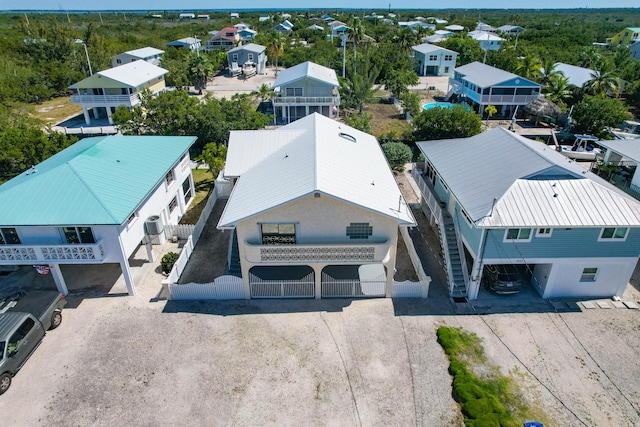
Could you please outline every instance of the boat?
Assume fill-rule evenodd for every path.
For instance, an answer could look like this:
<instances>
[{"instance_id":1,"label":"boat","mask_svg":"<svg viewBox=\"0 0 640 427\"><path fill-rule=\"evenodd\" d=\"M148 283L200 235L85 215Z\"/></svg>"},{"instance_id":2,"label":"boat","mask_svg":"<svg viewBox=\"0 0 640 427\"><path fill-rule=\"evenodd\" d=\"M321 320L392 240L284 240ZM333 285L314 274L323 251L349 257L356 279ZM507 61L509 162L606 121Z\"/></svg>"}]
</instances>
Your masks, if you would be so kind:
<instances>
[{"instance_id":1,"label":"boat","mask_svg":"<svg viewBox=\"0 0 640 427\"><path fill-rule=\"evenodd\" d=\"M626 120L617 128L609 130L610 134L616 139L633 139L640 138L640 122L630 120Z\"/></svg>"},{"instance_id":2,"label":"boat","mask_svg":"<svg viewBox=\"0 0 640 427\"><path fill-rule=\"evenodd\" d=\"M552 134L555 145L558 152L567 157L574 160L585 161L594 161L597 155L602 153L600 149L596 146L599 140L597 137L588 135L582 135L576 134L574 143L571 145L561 145L559 144L554 131L552 131Z\"/></svg>"}]
</instances>

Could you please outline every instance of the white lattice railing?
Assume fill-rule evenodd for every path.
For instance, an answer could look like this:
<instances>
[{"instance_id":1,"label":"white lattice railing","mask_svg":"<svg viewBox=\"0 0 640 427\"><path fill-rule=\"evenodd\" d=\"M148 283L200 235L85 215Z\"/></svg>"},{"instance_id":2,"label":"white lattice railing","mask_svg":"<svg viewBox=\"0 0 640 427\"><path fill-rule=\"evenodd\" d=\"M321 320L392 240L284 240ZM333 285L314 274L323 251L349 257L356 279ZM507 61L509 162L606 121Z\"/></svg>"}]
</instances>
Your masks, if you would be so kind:
<instances>
[{"instance_id":1,"label":"white lattice railing","mask_svg":"<svg viewBox=\"0 0 640 427\"><path fill-rule=\"evenodd\" d=\"M104 256L104 251L101 242L94 244L54 245L4 245L0 246L0 264L41 263L47 263L51 262L62 263L95 263L103 260Z\"/></svg>"},{"instance_id":2,"label":"white lattice railing","mask_svg":"<svg viewBox=\"0 0 640 427\"><path fill-rule=\"evenodd\" d=\"M362 245L344 244L300 244L264 245L245 241L245 256L248 261L255 263L267 263L271 262L284 263L301 263L330 261L335 262L373 262L383 260L389 252L388 241L380 242L368 242Z\"/></svg>"}]
</instances>

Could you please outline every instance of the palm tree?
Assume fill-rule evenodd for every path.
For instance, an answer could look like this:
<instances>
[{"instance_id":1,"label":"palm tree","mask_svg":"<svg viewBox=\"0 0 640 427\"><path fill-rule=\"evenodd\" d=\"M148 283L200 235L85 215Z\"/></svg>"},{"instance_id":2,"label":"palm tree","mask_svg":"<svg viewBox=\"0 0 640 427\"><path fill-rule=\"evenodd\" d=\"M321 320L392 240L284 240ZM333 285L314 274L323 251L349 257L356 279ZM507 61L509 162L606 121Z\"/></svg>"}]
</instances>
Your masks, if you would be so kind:
<instances>
[{"instance_id":1,"label":"palm tree","mask_svg":"<svg viewBox=\"0 0 640 427\"><path fill-rule=\"evenodd\" d=\"M214 68L207 56L194 53L189 63L189 74L196 90L198 90L201 95L203 90L206 86L207 80L213 74Z\"/></svg>"},{"instance_id":2,"label":"palm tree","mask_svg":"<svg viewBox=\"0 0 640 427\"><path fill-rule=\"evenodd\" d=\"M539 59L533 56L526 56L519 59L518 64L516 67L516 73L525 78L532 80L536 80L539 76L542 65Z\"/></svg>"},{"instance_id":3,"label":"palm tree","mask_svg":"<svg viewBox=\"0 0 640 427\"><path fill-rule=\"evenodd\" d=\"M549 85L552 79L561 74L560 70L557 70L555 62L549 58L544 58L541 62L540 77L539 83L545 86Z\"/></svg>"},{"instance_id":4,"label":"palm tree","mask_svg":"<svg viewBox=\"0 0 640 427\"><path fill-rule=\"evenodd\" d=\"M264 105L267 100L270 100L274 93L273 89L266 84L264 82L259 88L251 93L255 100L260 100L260 108L263 109Z\"/></svg>"},{"instance_id":5,"label":"palm tree","mask_svg":"<svg viewBox=\"0 0 640 427\"><path fill-rule=\"evenodd\" d=\"M402 53L410 51L411 47L416 44L417 39L417 35L411 29L407 28L402 28L398 33L393 39L395 43L399 46L401 54Z\"/></svg>"},{"instance_id":6,"label":"palm tree","mask_svg":"<svg viewBox=\"0 0 640 427\"><path fill-rule=\"evenodd\" d=\"M615 76L615 66L610 62L601 60L596 69L591 75L591 79L584 84L583 89L585 93L604 98L606 97L607 93L612 93L617 96L618 94L618 82Z\"/></svg>"},{"instance_id":7,"label":"palm tree","mask_svg":"<svg viewBox=\"0 0 640 427\"><path fill-rule=\"evenodd\" d=\"M280 55L284 53L284 47L286 39L284 35L280 31L273 30L270 34L268 44L268 48L271 54L275 55L275 62L276 74L278 70L278 60Z\"/></svg>"},{"instance_id":8,"label":"palm tree","mask_svg":"<svg viewBox=\"0 0 640 427\"><path fill-rule=\"evenodd\" d=\"M572 97L572 91L568 82L568 78L561 74L557 74L551 78L548 84L543 88L543 92L545 95L545 97L557 105L566 106L566 101Z\"/></svg>"},{"instance_id":9,"label":"palm tree","mask_svg":"<svg viewBox=\"0 0 640 427\"><path fill-rule=\"evenodd\" d=\"M380 64L372 64L370 60L369 53L367 51L361 61L361 73L356 75L355 73L347 79L342 79L340 91L343 99L346 105L357 110L361 115L365 104L373 101L374 95L379 88L374 84L380 73L381 69Z\"/></svg>"},{"instance_id":10,"label":"palm tree","mask_svg":"<svg viewBox=\"0 0 640 427\"><path fill-rule=\"evenodd\" d=\"M603 59L600 53L595 47L591 46L592 47L588 47L579 53L578 58L578 65L582 67L588 68L598 63Z\"/></svg>"},{"instance_id":11,"label":"palm tree","mask_svg":"<svg viewBox=\"0 0 640 427\"><path fill-rule=\"evenodd\" d=\"M351 27L347 30L347 34L348 34L353 44L354 50L353 67L354 65L354 76L356 73L356 60L357 48L360 42L364 39L365 35L365 31L364 27L362 23L358 17L353 17L351 24ZM346 39L342 41L346 44Z\"/></svg>"}]
</instances>

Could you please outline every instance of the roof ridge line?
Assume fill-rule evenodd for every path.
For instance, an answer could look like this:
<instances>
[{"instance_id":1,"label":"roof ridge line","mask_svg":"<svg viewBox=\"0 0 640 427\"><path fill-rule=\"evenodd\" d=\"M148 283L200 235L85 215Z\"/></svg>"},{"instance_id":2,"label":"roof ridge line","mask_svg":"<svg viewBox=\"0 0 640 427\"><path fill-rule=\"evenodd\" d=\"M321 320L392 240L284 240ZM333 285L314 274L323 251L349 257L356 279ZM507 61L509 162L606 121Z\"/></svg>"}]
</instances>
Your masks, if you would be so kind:
<instances>
[{"instance_id":1,"label":"roof ridge line","mask_svg":"<svg viewBox=\"0 0 640 427\"><path fill-rule=\"evenodd\" d=\"M116 222L118 222L118 220L111 211L111 210L107 208L101 199L82 177L81 175L69 161L65 163L83 184L88 191L93 195L98 202L112 219Z\"/></svg>"}]
</instances>

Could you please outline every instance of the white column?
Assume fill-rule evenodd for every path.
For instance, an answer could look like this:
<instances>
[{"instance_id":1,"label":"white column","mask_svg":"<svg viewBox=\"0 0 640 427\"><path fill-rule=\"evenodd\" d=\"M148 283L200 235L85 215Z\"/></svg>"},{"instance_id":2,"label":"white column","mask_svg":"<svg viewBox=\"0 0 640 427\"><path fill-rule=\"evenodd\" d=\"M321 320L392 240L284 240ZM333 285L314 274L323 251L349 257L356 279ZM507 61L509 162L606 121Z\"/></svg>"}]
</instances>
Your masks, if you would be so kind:
<instances>
[{"instance_id":1,"label":"white column","mask_svg":"<svg viewBox=\"0 0 640 427\"><path fill-rule=\"evenodd\" d=\"M132 296L137 294L137 292L126 253L125 252L121 237L122 236L118 236L118 238L120 249L120 253L119 255L120 259L119 263L121 267L121 269L125 282L127 288L128 294Z\"/></svg>"},{"instance_id":2,"label":"white column","mask_svg":"<svg viewBox=\"0 0 640 427\"><path fill-rule=\"evenodd\" d=\"M83 105L82 104L82 109L84 117L86 124L90 124L90 117L88 109Z\"/></svg>"},{"instance_id":3,"label":"white column","mask_svg":"<svg viewBox=\"0 0 640 427\"><path fill-rule=\"evenodd\" d=\"M98 119L99 117L98 109L97 107L93 107L93 115L95 119Z\"/></svg>"},{"instance_id":4,"label":"white column","mask_svg":"<svg viewBox=\"0 0 640 427\"><path fill-rule=\"evenodd\" d=\"M110 125L113 125L113 121L111 115L111 108L112 107L108 106L106 108L107 113L108 121Z\"/></svg>"},{"instance_id":5,"label":"white column","mask_svg":"<svg viewBox=\"0 0 640 427\"><path fill-rule=\"evenodd\" d=\"M322 277L322 271L325 266L326 265L314 265L310 266L312 267L314 271L315 293L315 299L321 299L322 297L321 291Z\"/></svg>"},{"instance_id":6,"label":"white column","mask_svg":"<svg viewBox=\"0 0 640 427\"><path fill-rule=\"evenodd\" d=\"M49 264L49 268L57 288L59 292L66 296L68 292L67 286L61 271L59 264Z\"/></svg>"},{"instance_id":7,"label":"white column","mask_svg":"<svg viewBox=\"0 0 640 427\"><path fill-rule=\"evenodd\" d=\"M143 239L147 255L147 258L148 262L155 262L156 259L155 254L153 250L152 242L150 236L146 235Z\"/></svg>"}]
</instances>

